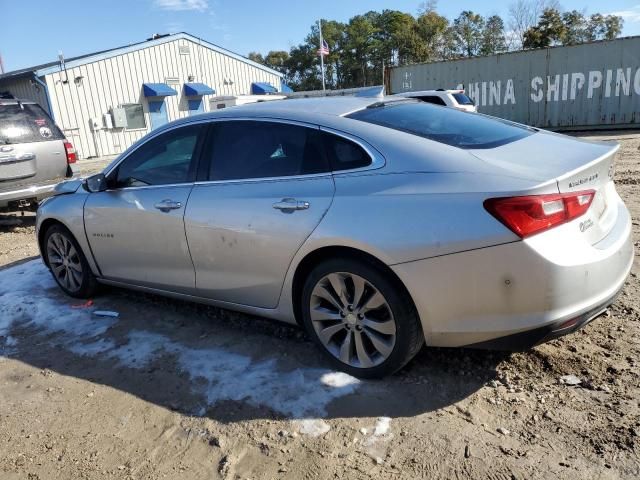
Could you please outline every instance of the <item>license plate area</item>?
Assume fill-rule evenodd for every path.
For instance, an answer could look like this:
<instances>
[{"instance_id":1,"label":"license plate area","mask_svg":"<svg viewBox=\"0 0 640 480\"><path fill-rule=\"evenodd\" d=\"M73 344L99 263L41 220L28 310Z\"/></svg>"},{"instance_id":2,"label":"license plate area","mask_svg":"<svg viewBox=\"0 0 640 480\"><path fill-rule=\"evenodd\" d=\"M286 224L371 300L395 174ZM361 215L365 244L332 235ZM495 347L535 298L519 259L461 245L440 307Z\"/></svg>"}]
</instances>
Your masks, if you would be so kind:
<instances>
[{"instance_id":1,"label":"license plate area","mask_svg":"<svg viewBox=\"0 0 640 480\"><path fill-rule=\"evenodd\" d=\"M36 175L36 161L32 158L28 158L21 160L17 160L14 158L0 157L0 182L28 178Z\"/></svg>"}]
</instances>

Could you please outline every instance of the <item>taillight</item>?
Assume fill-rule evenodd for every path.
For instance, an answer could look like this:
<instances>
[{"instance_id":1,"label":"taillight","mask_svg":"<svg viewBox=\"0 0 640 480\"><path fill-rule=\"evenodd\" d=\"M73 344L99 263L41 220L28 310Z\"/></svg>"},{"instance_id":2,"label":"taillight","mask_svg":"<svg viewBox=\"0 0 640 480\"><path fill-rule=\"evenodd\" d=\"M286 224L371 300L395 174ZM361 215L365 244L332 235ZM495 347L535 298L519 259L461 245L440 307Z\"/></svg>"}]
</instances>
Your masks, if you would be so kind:
<instances>
[{"instance_id":1,"label":"taillight","mask_svg":"<svg viewBox=\"0 0 640 480\"><path fill-rule=\"evenodd\" d=\"M533 235L570 221L586 213L592 202L595 194L595 190L589 190L564 194L550 194L514 197L494 198L485 201L484 206L491 214L517 235L523 238Z\"/></svg>"},{"instance_id":2,"label":"taillight","mask_svg":"<svg viewBox=\"0 0 640 480\"><path fill-rule=\"evenodd\" d=\"M70 142L65 140L64 142L64 146L66 153L67 162L68 164L75 163L77 160L76 150Z\"/></svg>"}]
</instances>

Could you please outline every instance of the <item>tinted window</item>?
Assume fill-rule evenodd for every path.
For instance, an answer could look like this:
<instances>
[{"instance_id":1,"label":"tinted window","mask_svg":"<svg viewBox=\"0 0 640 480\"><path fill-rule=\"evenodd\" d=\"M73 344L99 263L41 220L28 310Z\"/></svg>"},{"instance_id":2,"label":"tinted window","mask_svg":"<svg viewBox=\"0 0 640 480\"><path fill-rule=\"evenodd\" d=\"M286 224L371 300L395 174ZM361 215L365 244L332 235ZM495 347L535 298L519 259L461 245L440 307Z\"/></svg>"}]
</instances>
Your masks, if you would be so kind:
<instances>
[{"instance_id":1,"label":"tinted window","mask_svg":"<svg viewBox=\"0 0 640 480\"><path fill-rule=\"evenodd\" d=\"M454 93L453 96L456 101L459 105L474 105L474 101L465 94L461 93Z\"/></svg>"},{"instance_id":2,"label":"tinted window","mask_svg":"<svg viewBox=\"0 0 640 480\"><path fill-rule=\"evenodd\" d=\"M194 171L193 160L199 135L202 130L201 125L194 125L173 130L157 137L141 146L125 159L118 167L116 184L117 188L140 186L182 183L192 181Z\"/></svg>"},{"instance_id":3,"label":"tinted window","mask_svg":"<svg viewBox=\"0 0 640 480\"><path fill-rule=\"evenodd\" d=\"M352 113L347 117L402 131L427 138L442 143L466 149L477 149L492 148L512 142L532 134L536 130L516 125L505 121L480 115L473 115L453 109L444 109L422 102L403 101L397 103L377 104L369 108Z\"/></svg>"},{"instance_id":4,"label":"tinted window","mask_svg":"<svg viewBox=\"0 0 640 480\"><path fill-rule=\"evenodd\" d=\"M31 104L10 104L6 105L0 105L0 144L10 144L38 142L64 139L64 136L50 118L39 105Z\"/></svg>"},{"instance_id":5,"label":"tinted window","mask_svg":"<svg viewBox=\"0 0 640 480\"><path fill-rule=\"evenodd\" d=\"M281 123L245 121L230 121L215 124L212 142L211 154L212 158L209 175L209 180L230 180L290 176L320 173L329 171L320 140L320 132L314 129Z\"/></svg>"},{"instance_id":6,"label":"tinted window","mask_svg":"<svg viewBox=\"0 0 640 480\"><path fill-rule=\"evenodd\" d=\"M323 133L323 141L331 164L332 170L337 171L365 167L371 165L371 158L362 147L346 139L327 133Z\"/></svg>"},{"instance_id":7,"label":"tinted window","mask_svg":"<svg viewBox=\"0 0 640 480\"><path fill-rule=\"evenodd\" d=\"M436 96L423 96L419 97L416 97L423 101L429 103L435 104L443 106L447 106L446 105L445 101L441 98Z\"/></svg>"}]
</instances>

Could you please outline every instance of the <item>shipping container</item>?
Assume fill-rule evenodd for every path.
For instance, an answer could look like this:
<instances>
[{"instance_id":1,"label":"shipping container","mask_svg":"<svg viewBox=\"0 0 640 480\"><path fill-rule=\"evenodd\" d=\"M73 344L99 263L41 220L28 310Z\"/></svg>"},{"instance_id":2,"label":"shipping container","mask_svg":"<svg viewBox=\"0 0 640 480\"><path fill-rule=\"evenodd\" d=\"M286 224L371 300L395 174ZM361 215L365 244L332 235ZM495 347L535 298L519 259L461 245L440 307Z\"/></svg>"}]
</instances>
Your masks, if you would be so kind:
<instances>
[{"instance_id":1,"label":"shipping container","mask_svg":"<svg viewBox=\"0 0 640 480\"><path fill-rule=\"evenodd\" d=\"M628 37L609 41L599 41L586 44L506 53L489 56L413 65L393 68L388 75L388 89L391 93L442 88L464 88L483 113L534 126L552 129L635 128L640 127L640 37Z\"/></svg>"}]
</instances>

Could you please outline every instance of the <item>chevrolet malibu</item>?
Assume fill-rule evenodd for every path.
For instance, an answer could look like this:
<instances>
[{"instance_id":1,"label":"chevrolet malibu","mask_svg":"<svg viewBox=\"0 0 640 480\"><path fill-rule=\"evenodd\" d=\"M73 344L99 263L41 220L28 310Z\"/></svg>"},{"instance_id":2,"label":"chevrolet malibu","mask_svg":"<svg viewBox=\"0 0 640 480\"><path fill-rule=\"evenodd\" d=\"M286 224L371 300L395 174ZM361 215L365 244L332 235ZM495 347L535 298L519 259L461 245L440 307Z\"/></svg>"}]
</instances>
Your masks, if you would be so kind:
<instances>
[{"instance_id":1,"label":"chevrolet malibu","mask_svg":"<svg viewBox=\"0 0 640 480\"><path fill-rule=\"evenodd\" d=\"M204 303L302 325L334 366L358 377L378 377L393 373L410 361L423 345L520 350L576 330L602 313L622 288L633 261L630 216L612 181L616 144L580 140L477 114L470 114L409 99L341 98L277 101L223 110L179 120L156 130L127 150L99 175L63 184L37 211L37 236L43 260L61 289L70 296L84 298L93 295L99 284L120 286Z\"/></svg>"}]
</instances>

